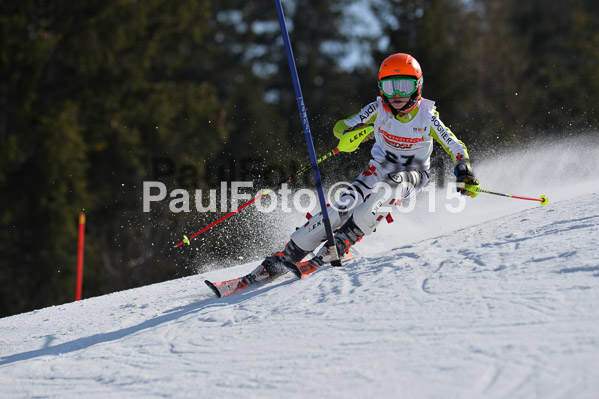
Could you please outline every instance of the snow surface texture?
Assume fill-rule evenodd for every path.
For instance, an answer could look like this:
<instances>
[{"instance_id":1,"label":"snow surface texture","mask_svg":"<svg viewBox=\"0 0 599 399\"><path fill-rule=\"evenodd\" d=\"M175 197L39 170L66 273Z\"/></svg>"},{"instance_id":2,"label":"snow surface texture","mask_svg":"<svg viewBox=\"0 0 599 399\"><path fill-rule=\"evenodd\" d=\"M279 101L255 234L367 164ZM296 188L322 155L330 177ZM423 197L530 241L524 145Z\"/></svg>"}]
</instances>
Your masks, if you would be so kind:
<instances>
[{"instance_id":1,"label":"snow surface texture","mask_svg":"<svg viewBox=\"0 0 599 399\"><path fill-rule=\"evenodd\" d=\"M202 279L220 280L246 274L256 262L226 269L0 319L0 398L46 397L211 398L233 397L254 398L597 398L599 394L599 184L598 147L557 148L496 158L477 167L478 176L486 189L524 195L548 195L551 201L545 208L531 202L480 194L458 215L445 210L445 190L438 190L436 213L428 212L427 192L412 213L394 213L396 221L359 243L363 256L346 263L344 268L326 268L301 281L288 274L269 284L229 298L215 299Z\"/></svg>"}]
</instances>

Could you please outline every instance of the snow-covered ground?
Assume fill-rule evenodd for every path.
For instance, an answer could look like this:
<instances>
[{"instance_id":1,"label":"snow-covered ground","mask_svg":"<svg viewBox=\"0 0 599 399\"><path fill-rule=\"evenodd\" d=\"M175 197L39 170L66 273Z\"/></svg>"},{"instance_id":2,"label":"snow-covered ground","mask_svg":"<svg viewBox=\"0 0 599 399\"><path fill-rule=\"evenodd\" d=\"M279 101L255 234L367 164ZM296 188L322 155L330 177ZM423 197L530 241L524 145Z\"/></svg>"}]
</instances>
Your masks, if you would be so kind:
<instances>
[{"instance_id":1,"label":"snow-covered ground","mask_svg":"<svg viewBox=\"0 0 599 399\"><path fill-rule=\"evenodd\" d=\"M347 262L343 268L326 268L299 282L288 274L272 283L229 298L215 299L202 280L219 280L246 274L256 262L226 269L0 319L0 398L48 397L127 398L173 397L190 398L250 397L255 398L598 398L599 392L599 174L597 149L587 145L576 148L556 148L499 157L478 164L477 174L486 189L530 196L549 195L549 206L483 194L468 201L464 211L453 215L444 204L457 205L458 199L445 200L445 190L438 190L433 213L426 192L412 213L395 213L396 223L382 225L377 233L358 244L363 256Z\"/></svg>"}]
</instances>

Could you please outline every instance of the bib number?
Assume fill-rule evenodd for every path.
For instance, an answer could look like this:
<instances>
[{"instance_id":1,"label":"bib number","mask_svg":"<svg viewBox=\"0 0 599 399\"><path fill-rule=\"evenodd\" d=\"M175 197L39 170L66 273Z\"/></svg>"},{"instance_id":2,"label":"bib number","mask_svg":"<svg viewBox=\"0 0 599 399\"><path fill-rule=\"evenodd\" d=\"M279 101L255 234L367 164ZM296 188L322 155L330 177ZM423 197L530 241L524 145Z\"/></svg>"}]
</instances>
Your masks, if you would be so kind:
<instances>
[{"instance_id":1,"label":"bib number","mask_svg":"<svg viewBox=\"0 0 599 399\"><path fill-rule=\"evenodd\" d=\"M386 156L385 156L388 161L401 165L402 167L406 168L411 165L415 157L414 155L408 156L401 155L399 156L396 154L389 151L386 151Z\"/></svg>"}]
</instances>

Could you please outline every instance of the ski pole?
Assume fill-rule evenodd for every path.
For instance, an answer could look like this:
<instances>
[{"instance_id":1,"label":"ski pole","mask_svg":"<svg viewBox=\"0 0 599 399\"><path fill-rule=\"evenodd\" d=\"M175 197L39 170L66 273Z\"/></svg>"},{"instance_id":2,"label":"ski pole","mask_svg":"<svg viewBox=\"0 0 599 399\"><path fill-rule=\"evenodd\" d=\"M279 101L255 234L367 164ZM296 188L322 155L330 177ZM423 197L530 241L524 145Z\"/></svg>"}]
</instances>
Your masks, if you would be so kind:
<instances>
[{"instance_id":1,"label":"ski pole","mask_svg":"<svg viewBox=\"0 0 599 399\"><path fill-rule=\"evenodd\" d=\"M293 174L277 183L253 198L249 201L243 204L236 209L232 211L190 236L188 238L185 234L183 240L174 247L178 247L185 243L190 245L190 240L194 238L232 216L262 197L279 188L283 184L300 175L312 169L312 165L307 165ZM332 156L341 152L337 147L316 161L319 163Z\"/></svg>"},{"instance_id":2,"label":"ski pole","mask_svg":"<svg viewBox=\"0 0 599 399\"><path fill-rule=\"evenodd\" d=\"M199 231L188 237L185 234L183 240L174 247L178 247L185 243L190 245L190 240L201 234L240 211L262 197L277 189L283 184L304 173L312 169L313 167L311 164L304 167L263 192L244 204ZM317 160L317 164L341 152L352 152L356 150L361 142L365 140L368 135L374 131L373 125L366 125L364 128L346 133L341 139L338 146Z\"/></svg>"},{"instance_id":3,"label":"ski pole","mask_svg":"<svg viewBox=\"0 0 599 399\"><path fill-rule=\"evenodd\" d=\"M547 196L543 195L538 198L525 197L509 194L500 193L486 190L474 185L463 183L458 183L457 186L458 187L468 191L479 193L484 193L518 199L536 201L540 202L541 205L547 205L549 200Z\"/></svg>"}]
</instances>

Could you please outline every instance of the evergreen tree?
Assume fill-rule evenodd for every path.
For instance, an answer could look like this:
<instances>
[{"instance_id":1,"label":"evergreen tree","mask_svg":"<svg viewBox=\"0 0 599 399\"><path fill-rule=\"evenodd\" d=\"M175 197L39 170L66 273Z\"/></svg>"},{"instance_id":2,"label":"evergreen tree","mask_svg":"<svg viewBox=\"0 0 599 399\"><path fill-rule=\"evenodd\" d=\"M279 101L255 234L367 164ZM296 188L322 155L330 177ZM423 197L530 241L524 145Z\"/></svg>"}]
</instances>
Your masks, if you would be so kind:
<instances>
[{"instance_id":1,"label":"evergreen tree","mask_svg":"<svg viewBox=\"0 0 599 399\"><path fill-rule=\"evenodd\" d=\"M2 77L6 76L1 91L0 139L2 143L0 186L2 193L2 268L12 272L3 274L1 313L21 311L72 299L76 248L76 218L81 209L88 212L85 296L160 280L180 273L166 252L153 249L168 242L155 242L167 226L144 224L146 216L141 211L142 182L151 175L151 157L164 151L173 158L182 157L197 164L217 150L227 130L221 120L222 109L212 85L198 75L189 76L180 71L189 51L199 49L206 33L202 21L210 17L205 2L189 1L164 2L160 1L133 2L116 0L96 3L36 2L2 3ZM170 221L174 227L183 220Z\"/></svg>"}]
</instances>

